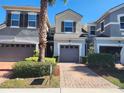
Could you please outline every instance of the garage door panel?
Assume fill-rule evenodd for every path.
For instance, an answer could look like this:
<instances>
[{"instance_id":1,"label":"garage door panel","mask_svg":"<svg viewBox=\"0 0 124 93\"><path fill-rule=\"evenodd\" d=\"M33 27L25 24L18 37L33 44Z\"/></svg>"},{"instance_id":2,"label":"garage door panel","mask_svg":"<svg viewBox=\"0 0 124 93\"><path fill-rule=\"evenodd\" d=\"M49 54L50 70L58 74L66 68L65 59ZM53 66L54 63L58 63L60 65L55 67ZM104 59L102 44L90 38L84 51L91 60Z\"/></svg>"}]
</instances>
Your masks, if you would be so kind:
<instances>
[{"instance_id":1,"label":"garage door panel","mask_svg":"<svg viewBox=\"0 0 124 93\"><path fill-rule=\"evenodd\" d=\"M32 56L33 54L33 50L34 52L35 47L20 47L22 46L18 47L14 47L8 46L10 47L0 47L0 61L21 61L28 57Z\"/></svg>"},{"instance_id":2,"label":"garage door panel","mask_svg":"<svg viewBox=\"0 0 124 93\"><path fill-rule=\"evenodd\" d=\"M78 62L79 60L79 47L77 46L61 46L60 51L60 61L63 62Z\"/></svg>"}]
</instances>

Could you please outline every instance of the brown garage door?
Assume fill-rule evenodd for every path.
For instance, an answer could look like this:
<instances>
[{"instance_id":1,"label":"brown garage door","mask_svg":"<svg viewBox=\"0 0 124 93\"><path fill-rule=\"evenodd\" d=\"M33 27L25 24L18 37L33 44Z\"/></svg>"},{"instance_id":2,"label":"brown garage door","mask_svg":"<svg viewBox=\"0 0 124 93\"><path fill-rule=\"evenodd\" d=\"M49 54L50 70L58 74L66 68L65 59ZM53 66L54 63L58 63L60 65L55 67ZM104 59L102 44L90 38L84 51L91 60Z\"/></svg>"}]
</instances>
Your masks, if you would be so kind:
<instances>
[{"instance_id":1,"label":"brown garage door","mask_svg":"<svg viewBox=\"0 0 124 93\"><path fill-rule=\"evenodd\" d=\"M2 44L0 47L0 61L4 61L2 62L7 61L21 61L28 57L32 56L33 54L34 49L35 51L35 45L31 45L17 44Z\"/></svg>"},{"instance_id":2,"label":"brown garage door","mask_svg":"<svg viewBox=\"0 0 124 93\"><path fill-rule=\"evenodd\" d=\"M73 45L68 46L70 45L61 45L60 48L60 62L79 62L79 46Z\"/></svg>"}]
</instances>

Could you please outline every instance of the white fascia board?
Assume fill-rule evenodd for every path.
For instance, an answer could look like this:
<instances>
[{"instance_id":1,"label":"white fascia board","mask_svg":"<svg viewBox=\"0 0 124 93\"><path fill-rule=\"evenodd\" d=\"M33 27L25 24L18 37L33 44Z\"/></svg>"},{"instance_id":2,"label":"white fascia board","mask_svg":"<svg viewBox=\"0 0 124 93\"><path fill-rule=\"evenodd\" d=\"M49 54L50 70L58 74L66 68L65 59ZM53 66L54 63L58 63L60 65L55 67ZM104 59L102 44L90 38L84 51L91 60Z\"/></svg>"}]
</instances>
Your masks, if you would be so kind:
<instances>
[{"instance_id":1,"label":"white fascia board","mask_svg":"<svg viewBox=\"0 0 124 93\"><path fill-rule=\"evenodd\" d=\"M20 14L20 12L18 11L12 11L11 14Z\"/></svg>"}]
</instances>

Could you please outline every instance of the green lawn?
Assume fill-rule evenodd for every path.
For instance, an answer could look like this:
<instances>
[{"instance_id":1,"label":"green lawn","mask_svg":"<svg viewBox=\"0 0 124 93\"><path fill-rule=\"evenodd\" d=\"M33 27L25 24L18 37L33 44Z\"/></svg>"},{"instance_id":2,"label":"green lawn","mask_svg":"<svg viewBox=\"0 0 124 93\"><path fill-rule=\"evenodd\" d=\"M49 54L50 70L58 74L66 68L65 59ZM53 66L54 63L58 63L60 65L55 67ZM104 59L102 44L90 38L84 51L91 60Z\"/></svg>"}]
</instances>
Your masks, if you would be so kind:
<instances>
[{"instance_id":1,"label":"green lawn","mask_svg":"<svg viewBox=\"0 0 124 93\"><path fill-rule=\"evenodd\" d=\"M4 82L0 85L0 88L56 88L60 87L60 83L59 78L58 76L52 76L51 83L49 77L50 76L44 76L46 77L37 78L33 78L19 79L11 79Z\"/></svg>"},{"instance_id":2,"label":"green lawn","mask_svg":"<svg viewBox=\"0 0 124 93\"><path fill-rule=\"evenodd\" d=\"M120 70L116 69L116 68L112 70L113 69L107 69L103 68L105 69L100 69L93 67L88 67L90 68L98 74L109 81L123 89L124 89L124 70Z\"/></svg>"}]
</instances>

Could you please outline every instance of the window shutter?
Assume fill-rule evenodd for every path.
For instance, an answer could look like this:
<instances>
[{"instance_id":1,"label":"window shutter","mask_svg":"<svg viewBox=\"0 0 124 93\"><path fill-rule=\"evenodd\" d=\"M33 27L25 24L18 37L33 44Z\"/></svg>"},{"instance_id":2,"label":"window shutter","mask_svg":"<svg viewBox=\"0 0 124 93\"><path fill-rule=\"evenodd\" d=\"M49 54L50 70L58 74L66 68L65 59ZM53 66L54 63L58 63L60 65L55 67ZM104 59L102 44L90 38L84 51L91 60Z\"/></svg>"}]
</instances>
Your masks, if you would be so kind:
<instances>
[{"instance_id":1,"label":"window shutter","mask_svg":"<svg viewBox=\"0 0 124 93\"><path fill-rule=\"evenodd\" d=\"M20 27L24 27L24 18L22 17L24 17L22 13L20 15Z\"/></svg>"},{"instance_id":2,"label":"window shutter","mask_svg":"<svg viewBox=\"0 0 124 93\"><path fill-rule=\"evenodd\" d=\"M73 23L74 31L75 33L76 31L76 22Z\"/></svg>"},{"instance_id":3,"label":"window shutter","mask_svg":"<svg viewBox=\"0 0 124 93\"><path fill-rule=\"evenodd\" d=\"M39 22L40 18L39 20L40 16L41 15L37 14L37 28L39 28Z\"/></svg>"},{"instance_id":4,"label":"window shutter","mask_svg":"<svg viewBox=\"0 0 124 93\"><path fill-rule=\"evenodd\" d=\"M24 20L24 27L27 27L28 25L28 14L25 14L24 17L25 17Z\"/></svg>"},{"instance_id":5,"label":"window shutter","mask_svg":"<svg viewBox=\"0 0 124 93\"><path fill-rule=\"evenodd\" d=\"M8 13L7 16L7 20L6 24L7 26L11 26L11 13Z\"/></svg>"},{"instance_id":6,"label":"window shutter","mask_svg":"<svg viewBox=\"0 0 124 93\"><path fill-rule=\"evenodd\" d=\"M64 21L62 21L61 26L61 32L64 32Z\"/></svg>"}]
</instances>

